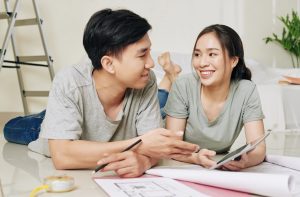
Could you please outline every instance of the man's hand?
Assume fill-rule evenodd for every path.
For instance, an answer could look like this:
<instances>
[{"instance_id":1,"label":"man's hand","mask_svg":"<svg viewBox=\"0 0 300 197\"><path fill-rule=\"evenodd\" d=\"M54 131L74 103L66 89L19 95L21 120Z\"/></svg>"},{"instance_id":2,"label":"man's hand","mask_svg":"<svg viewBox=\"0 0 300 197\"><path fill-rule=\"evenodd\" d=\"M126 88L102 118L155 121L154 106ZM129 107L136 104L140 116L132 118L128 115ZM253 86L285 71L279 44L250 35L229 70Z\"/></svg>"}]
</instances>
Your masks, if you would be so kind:
<instances>
[{"instance_id":1,"label":"man's hand","mask_svg":"<svg viewBox=\"0 0 300 197\"><path fill-rule=\"evenodd\" d=\"M193 153L189 155L176 154L172 155L172 159L179 161L196 164L198 164L206 168L209 168L216 164L216 163L213 159L213 158L216 154L216 152L211 150L206 149L202 149L197 153Z\"/></svg>"},{"instance_id":2,"label":"man's hand","mask_svg":"<svg viewBox=\"0 0 300 197\"><path fill-rule=\"evenodd\" d=\"M105 154L104 157L97 162L98 165L107 164L109 164L100 171L115 171L115 173L119 176L123 178L129 178L141 176L142 174L152 166L151 161L147 156L141 155L133 151L126 151L121 153Z\"/></svg>"},{"instance_id":3,"label":"man's hand","mask_svg":"<svg viewBox=\"0 0 300 197\"><path fill-rule=\"evenodd\" d=\"M160 129L156 129L148 132L140 137L143 139L141 145L137 148L137 152L141 154L146 155L152 158L171 158L172 153L173 154L180 154L187 155L191 154L199 149L198 145L182 141L183 132L182 131L174 132L161 128Z\"/></svg>"}]
</instances>

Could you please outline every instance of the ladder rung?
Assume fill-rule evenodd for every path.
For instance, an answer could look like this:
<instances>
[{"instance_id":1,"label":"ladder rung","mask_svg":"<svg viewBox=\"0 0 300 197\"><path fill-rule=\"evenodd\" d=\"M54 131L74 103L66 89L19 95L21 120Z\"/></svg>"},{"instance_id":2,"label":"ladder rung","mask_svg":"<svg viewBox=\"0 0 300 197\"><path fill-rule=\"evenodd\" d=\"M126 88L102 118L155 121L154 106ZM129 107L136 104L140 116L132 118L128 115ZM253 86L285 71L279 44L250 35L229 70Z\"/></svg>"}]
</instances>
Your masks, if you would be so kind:
<instances>
[{"instance_id":1,"label":"ladder rung","mask_svg":"<svg viewBox=\"0 0 300 197\"><path fill-rule=\"evenodd\" d=\"M4 60L5 63L20 64L25 65L36 66L45 67L49 67L49 65L47 64L40 64L32 63L24 62L16 61ZM16 67L19 68L19 67L20 66Z\"/></svg>"},{"instance_id":2,"label":"ladder rung","mask_svg":"<svg viewBox=\"0 0 300 197\"><path fill-rule=\"evenodd\" d=\"M21 62L26 62L41 61L47 61L48 59L48 57L44 55L42 56L18 56L18 60Z\"/></svg>"},{"instance_id":3,"label":"ladder rung","mask_svg":"<svg viewBox=\"0 0 300 197\"><path fill-rule=\"evenodd\" d=\"M16 26L21 26L32 25L36 25L37 23L37 18L34 18L30 19L26 19L16 20L15 25Z\"/></svg>"},{"instance_id":4,"label":"ladder rung","mask_svg":"<svg viewBox=\"0 0 300 197\"><path fill-rule=\"evenodd\" d=\"M2 65L2 68L20 68L20 66L12 66L6 65Z\"/></svg>"},{"instance_id":5,"label":"ladder rung","mask_svg":"<svg viewBox=\"0 0 300 197\"><path fill-rule=\"evenodd\" d=\"M24 96L27 97L47 97L49 95L49 91L24 91Z\"/></svg>"},{"instance_id":6,"label":"ladder rung","mask_svg":"<svg viewBox=\"0 0 300 197\"><path fill-rule=\"evenodd\" d=\"M6 12L0 12L0 19L8 19L10 17L10 13Z\"/></svg>"}]
</instances>

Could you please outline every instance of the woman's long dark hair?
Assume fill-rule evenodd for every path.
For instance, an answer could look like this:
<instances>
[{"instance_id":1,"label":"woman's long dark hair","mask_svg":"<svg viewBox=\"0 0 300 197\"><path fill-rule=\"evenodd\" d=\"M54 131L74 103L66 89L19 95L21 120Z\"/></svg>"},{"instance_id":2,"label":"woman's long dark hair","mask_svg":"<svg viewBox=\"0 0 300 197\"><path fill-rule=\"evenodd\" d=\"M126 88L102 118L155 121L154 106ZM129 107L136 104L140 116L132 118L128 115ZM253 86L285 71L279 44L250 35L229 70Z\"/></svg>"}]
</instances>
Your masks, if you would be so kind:
<instances>
[{"instance_id":1,"label":"woman's long dark hair","mask_svg":"<svg viewBox=\"0 0 300 197\"><path fill-rule=\"evenodd\" d=\"M204 35L204 34L211 33L211 32L215 33L218 39L221 44L223 51L227 51L230 58L234 57L238 57L239 59L237 64L234 68L231 74L231 81L234 80L240 80L242 79L251 80L251 71L246 67L244 57L244 52L243 45L241 39L237 33L231 28L225 25L217 24L206 27L202 30L198 36L195 43L193 52L194 51L195 51L196 44L200 37Z\"/></svg>"}]
</instances>

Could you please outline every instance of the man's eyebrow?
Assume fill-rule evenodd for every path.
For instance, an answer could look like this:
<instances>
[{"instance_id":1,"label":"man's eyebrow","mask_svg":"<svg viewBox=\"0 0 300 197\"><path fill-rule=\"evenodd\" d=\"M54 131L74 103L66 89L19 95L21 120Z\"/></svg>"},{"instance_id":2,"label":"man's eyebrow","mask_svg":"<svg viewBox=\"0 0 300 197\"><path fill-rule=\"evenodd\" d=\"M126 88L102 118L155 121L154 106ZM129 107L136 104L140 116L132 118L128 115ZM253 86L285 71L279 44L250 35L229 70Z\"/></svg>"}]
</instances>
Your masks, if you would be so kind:
<instances>
[{"instance_id":1,"label":"man's eyebrow","mask_svg":"<svg viewBox=\"0 0 300 197\"><path fill-rule=\"evenodd\" d=\"M151 47L144 47L146 48L142 48L137 51L138 55L140 53L144 53L148 51L150 48Z\"/></svg>"}]
</instances>

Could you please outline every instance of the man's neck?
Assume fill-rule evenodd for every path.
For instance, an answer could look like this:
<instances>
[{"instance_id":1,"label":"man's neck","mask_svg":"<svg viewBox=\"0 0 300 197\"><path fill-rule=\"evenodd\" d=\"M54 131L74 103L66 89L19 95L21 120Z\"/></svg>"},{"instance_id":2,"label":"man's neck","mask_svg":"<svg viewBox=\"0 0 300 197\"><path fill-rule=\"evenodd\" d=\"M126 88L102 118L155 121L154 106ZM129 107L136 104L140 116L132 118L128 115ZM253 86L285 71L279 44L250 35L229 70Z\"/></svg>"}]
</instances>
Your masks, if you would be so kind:
<instances>
[{"instance_id":1,"label":"man's neck","mask_svg":"<svg viewBox=\"0 0 300 197\"><path fill-rule=\"evenodd\" d=\"M113 107L119 106L122 102L124 98L126 89L126 87L122 87L122 83L121 85L115 78L114 75L112 75L103 70L94 70L93 75L92 74L95 83L95 87L100 101L103 106L108 108Z\"/></svg>"}]
</instances>

